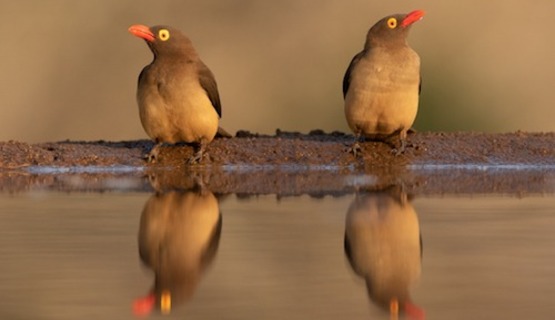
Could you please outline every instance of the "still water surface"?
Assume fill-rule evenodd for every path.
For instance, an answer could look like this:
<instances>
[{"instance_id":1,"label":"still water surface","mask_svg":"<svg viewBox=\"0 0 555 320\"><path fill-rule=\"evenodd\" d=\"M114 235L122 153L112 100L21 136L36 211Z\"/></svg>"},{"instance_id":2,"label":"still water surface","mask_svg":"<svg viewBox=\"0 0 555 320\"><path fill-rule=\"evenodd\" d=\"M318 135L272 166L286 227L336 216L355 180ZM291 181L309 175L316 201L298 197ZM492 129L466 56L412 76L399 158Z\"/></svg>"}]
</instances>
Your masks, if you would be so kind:
<instances>
[{"instance_id":1,"label":"still water surface","mask_svg":"<svg viewBox=\"0 0 555 320\"><path fill-rule=\"evenodd\" d=\"M390 319L390 308L399 307L402 318L449 319L552 319L555 313L555 197L551 195L521 198L497 196L466 196L420 197L408 200L401 195L369 193L317 199L304 196L278 199L274 196L261 196L242 199L230 195L217 200L209 191L154 195L147 193L77 193L31 192L0 195L0 319L136 319L138 315L170 319Z\"/></svg>"}]
</instances>

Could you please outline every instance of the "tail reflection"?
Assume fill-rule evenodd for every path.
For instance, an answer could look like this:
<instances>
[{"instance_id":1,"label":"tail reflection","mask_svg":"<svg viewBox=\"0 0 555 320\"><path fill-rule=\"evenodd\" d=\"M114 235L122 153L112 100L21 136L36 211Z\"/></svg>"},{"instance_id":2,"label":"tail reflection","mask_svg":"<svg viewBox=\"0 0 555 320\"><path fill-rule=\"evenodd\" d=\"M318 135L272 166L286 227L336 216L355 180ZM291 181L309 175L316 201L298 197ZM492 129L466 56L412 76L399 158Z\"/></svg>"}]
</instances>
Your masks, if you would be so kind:
<instances>
[{"instance_id":1,"label":"tail reflection","mask_svg":"<svg viewBox=\"0 0 555 320\"><path fill-rule=\"evenodd\" d=\"M154 285L148 295L135 301L134 306L135 315L148 315L154 308L158 308L163 314L167 314L177 305L187 302L193 295L204 271L209 266L217 251L220 237L222 222L217 199L211 192L204 190L200 192L193 191L157 193L151 196L144 206L141 218L139 236L139 251L141 259L147 267L153 270L155 277Z\"/></svg>"},{"instance_id":2,"label":"tail reflection","mask_svg":"<svg viewBox=\"0 0 555 320\"><path fill-rule=\"evenodd\" d=\"M370 300L381 308L389 311L394 320L401 312L406 314L410 319L424 319L424 311L412 302L409 290L420 279L421 267L422 245L417 214L412 205L408 202L406 193L391 187L391 190L376 192L365 192L358 194L350 206L347 213L344 242L346 255L352 268L357 274L365 279L367 289Z\"/></svg>"}]
</instances>

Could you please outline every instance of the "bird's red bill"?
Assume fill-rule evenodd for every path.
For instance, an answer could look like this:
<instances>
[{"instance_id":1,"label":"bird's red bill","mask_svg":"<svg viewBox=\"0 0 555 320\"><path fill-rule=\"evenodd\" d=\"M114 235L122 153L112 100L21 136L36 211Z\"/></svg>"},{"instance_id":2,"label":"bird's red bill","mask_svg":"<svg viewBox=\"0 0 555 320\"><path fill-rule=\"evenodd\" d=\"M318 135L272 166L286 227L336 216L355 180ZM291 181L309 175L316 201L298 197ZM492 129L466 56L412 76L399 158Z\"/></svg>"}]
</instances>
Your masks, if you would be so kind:
<instances>
[{"instance_id":1,"label":"bird's red bill","mask_svg":"<svg viewBox=\"0 0 555 320\"><path fill-rule=\"evenodd\" d=\"M155 36L152 32L149 27L142 25L136 24L138 25L133 25L129 27L128 31L135 36L136 36L145 40L151 42L155 40Z\"/></svg>"},{"instance_id":2,"label":"bird's red bill","mask_svg":"<svg viewBox=\"0 0 555 320\"><path fill-rule=\"evenodd\" d=\"M406 27L410 25L415 22L420 21L418 20L422 19L425 14L426 13L422 10L415 10L406 15L401 24L402 27Z\"/></svg>"}]
</instances>

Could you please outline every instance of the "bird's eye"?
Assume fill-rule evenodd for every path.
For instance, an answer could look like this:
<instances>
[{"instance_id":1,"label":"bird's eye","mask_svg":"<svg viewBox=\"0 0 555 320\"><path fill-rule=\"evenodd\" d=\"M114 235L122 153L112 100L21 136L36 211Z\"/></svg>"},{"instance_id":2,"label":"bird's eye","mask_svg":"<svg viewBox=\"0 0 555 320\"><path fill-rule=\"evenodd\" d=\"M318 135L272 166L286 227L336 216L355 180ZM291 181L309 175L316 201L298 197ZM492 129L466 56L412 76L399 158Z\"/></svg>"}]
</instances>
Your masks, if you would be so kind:
<instances>
[{"instance_id":1,"label":"bird's eye","mask_svg":"<svg viewBox=\"0 0 555 320\"><path fill-rule=\"evenodd\" d=\"M168 30L166 29L160 29L158 33L158 38L163 41L167 41L170 37L170 34Z\"/></svg>"},{"instance_id":2,"label":"bird's eye","mask_svg":"<svg viewBox=\"0 0 555 320\"><path fill-rule=\"evenodd\" d=\"M388 19L387 24L390 29L392 29L396 28L397 24L397 19L392 17Z\"/></svg>"}]
</instances>

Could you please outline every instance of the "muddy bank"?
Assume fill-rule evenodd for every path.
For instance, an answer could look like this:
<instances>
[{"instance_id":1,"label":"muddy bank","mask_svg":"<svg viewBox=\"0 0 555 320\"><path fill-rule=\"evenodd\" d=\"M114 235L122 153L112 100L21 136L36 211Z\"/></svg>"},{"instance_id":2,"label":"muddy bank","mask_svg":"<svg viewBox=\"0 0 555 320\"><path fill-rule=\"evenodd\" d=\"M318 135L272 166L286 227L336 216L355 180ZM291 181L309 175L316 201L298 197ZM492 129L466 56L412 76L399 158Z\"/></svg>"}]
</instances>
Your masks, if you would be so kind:
<instances>
[{"instance_id":1,"label":"muddy bank","mask_svg":"<svg viewBox=\"0 0 555 320\"><path fill-rule=\"evenodd\" d=\"M396 156L391 152L391 146L385 143L371 141L362 143L363 156L358 159L346 151L354 139L351 135L337 132L327 133L318 130L305 134L278 131L272 137L241 131L234 138L214 140L207 149L211 158L202 165L192 167L185 165L185 159L192 155L193 147L186 145L162 147L158 163L148 164L142 158L154 144L148 140L115 142L99 141L91 142L69 141L33 144L12 141L0 143L0 189L6 191L20 191L41 188L60 190L98 191L122 188L140 191L171 188L185 188L199 183L216 193L263 194L273 193L281 195L309 194L314 195L339 194L360 188L379 188L392 184L404 184L408 191L417 194L472 193L503 193L507 194L552 193L555 188L555 133L530 133L520 132L501 134L463 133L414 133L409 136L409 146L404 154Z\"/></svg>"}]
</instances>

